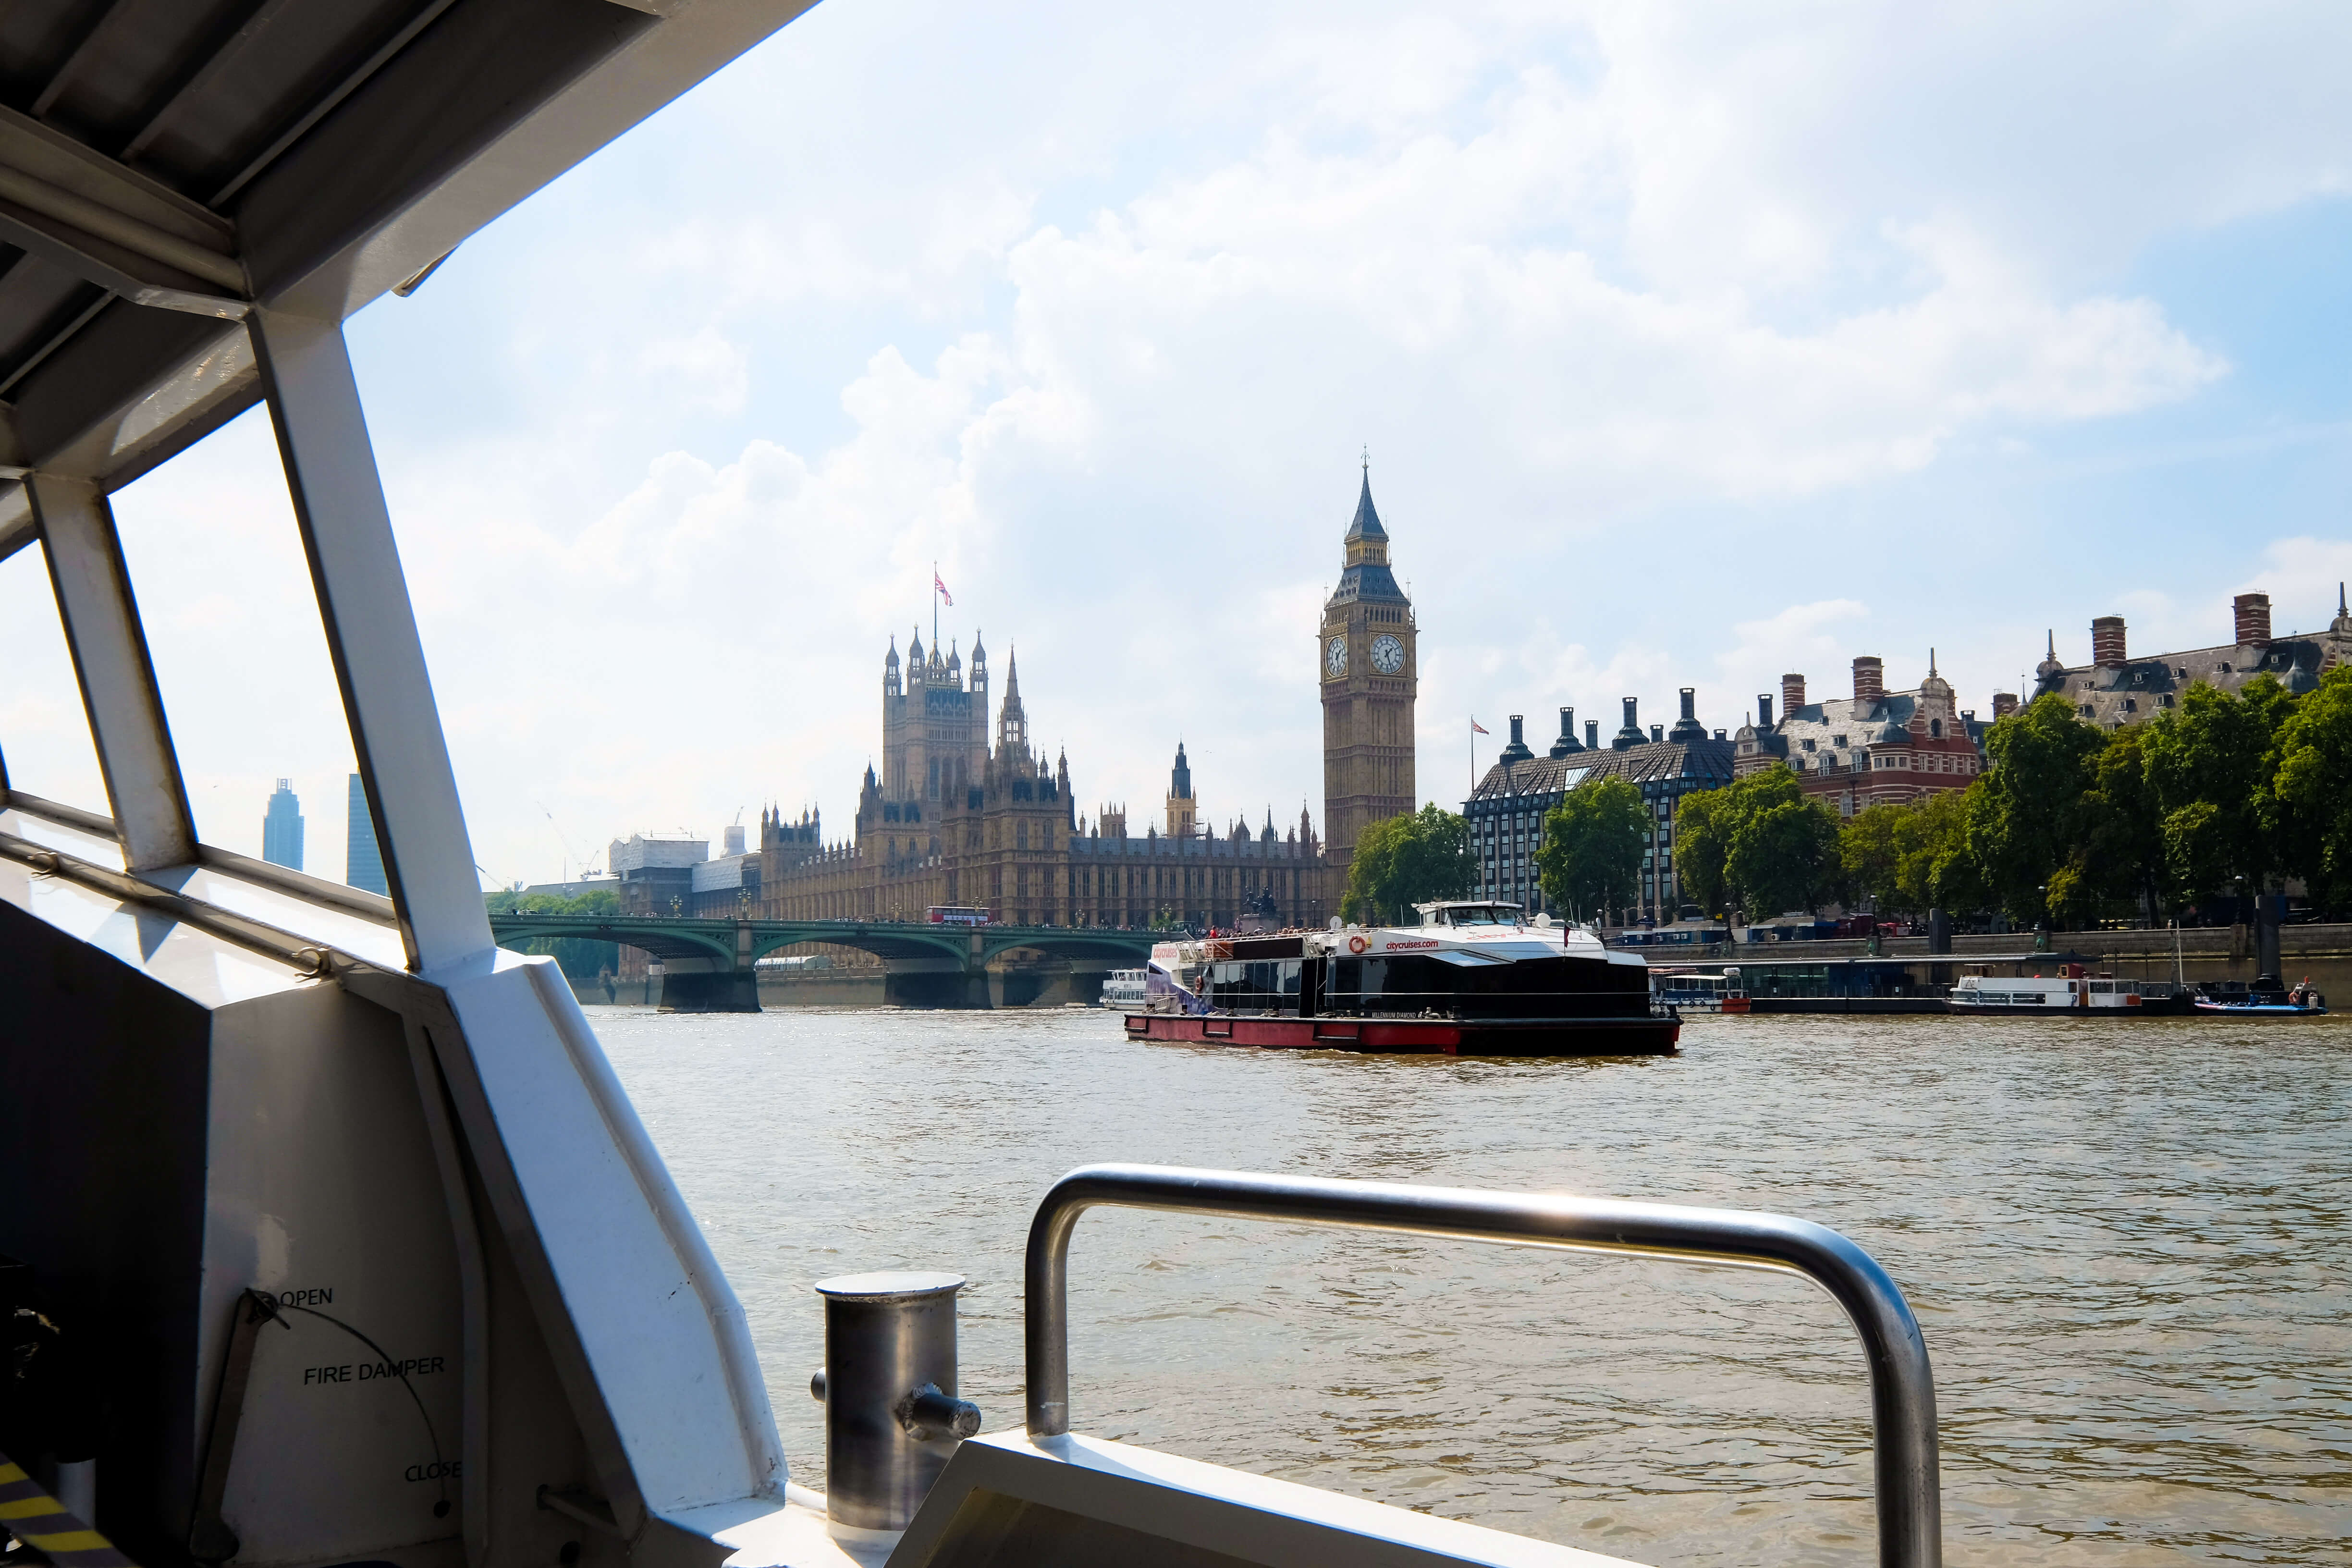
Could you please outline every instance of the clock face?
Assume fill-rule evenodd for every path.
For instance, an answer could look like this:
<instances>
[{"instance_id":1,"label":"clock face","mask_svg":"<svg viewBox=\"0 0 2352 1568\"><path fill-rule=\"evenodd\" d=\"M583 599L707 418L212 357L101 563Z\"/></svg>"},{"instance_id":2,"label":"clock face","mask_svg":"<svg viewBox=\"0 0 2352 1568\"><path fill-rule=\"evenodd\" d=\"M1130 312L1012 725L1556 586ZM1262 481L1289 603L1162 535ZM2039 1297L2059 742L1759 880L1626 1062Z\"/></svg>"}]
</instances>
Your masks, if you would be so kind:
<instances>
[{"instance_id":1,"label":"clock face","mask_svg":"<svg viewBox=\"0 0 2352 1568\"><path fill-rule=\"evenodd\" d=\"M1327 673L1333 678L1346 675L1348 666L1348 651L1345 637L1332 637L1328 643L1325 658Z\"/></svg>"},{"instance_id":2,"label":"clock face","mask_svg":"<svg viewBox=\"0 0 2352 1568\"><path fill-rule=\"evenodd\" d=\"M1371 644L1370 656L1373 668L1379 674L1393 676L1400 671L1404 662L1404 648L1400 639L1394 636L1383 634Z\"/></svg>"}]
</instances>

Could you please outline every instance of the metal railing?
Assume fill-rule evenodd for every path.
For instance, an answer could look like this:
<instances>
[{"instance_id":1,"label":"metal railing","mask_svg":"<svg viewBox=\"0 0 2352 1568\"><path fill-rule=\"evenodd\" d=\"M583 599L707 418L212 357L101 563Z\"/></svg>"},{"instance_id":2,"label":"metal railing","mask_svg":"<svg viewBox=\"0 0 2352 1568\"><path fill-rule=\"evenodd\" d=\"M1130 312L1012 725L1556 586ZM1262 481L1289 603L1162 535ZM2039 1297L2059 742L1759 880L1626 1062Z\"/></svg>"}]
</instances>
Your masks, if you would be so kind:
<instances>
[{"instance_id":1,"label":"metal railing","mask_svg":"<svg viewBox=\"0 0 2352 1568\"><path fill-rule=\"evenodd\" d=\"M1106 1164L1079 1167L1059 1180L1042 1201L1031 1226L1025 1258L1025 1338L1028 1433L1036 1439L1069 1432L1066 1258L1077 1218L1100 1205L1222 1215L1771 1269L1801 1275L1823 1287L1843 1308L1863 1341L1871 1377L1879 1559L1882 1568L1939 1568L1941 1558L1937 1448L1932 1375L1922 1334L1896 1284L1867 1253L1841 1234L1811 1222L1755 1212L1169 1167Z\"/></svg>"}]
</instances>

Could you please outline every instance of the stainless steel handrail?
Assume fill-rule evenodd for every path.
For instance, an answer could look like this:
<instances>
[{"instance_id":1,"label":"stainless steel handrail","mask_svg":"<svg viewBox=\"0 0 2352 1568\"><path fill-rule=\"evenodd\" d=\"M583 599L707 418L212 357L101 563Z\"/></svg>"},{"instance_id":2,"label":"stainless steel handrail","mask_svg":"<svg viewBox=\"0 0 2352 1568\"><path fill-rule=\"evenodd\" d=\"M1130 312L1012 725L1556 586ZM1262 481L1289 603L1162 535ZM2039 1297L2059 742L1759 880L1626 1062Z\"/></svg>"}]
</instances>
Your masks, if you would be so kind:
<instances>
[{"instance_id":1,"label":"stainless steel handrail","mask_svg":"<svg viewBox=\"0 0 2352 1568\"><path fill-rule=\"evenodd\" d=\"M1928 1356L1917 1324L1895 1283L1866 1252L1837 1232L1809 1221L1755 1212L1182 1168L1105 1164L1081 1167L1060 1178L1040 1205L1030 1229L1025 1261L1025 1334L1028 1434L1038 1439L1069 1432L1066 1258L1076 1220L1089 1207L1110 1206L1215 1215L1780 1270L1811 1279L1840 1302L1863 1340L1871 1375L1879 1554L1881 1568L1940 1568L1940 1509L1934 1394Z\"/></svg>"}]
</instances>

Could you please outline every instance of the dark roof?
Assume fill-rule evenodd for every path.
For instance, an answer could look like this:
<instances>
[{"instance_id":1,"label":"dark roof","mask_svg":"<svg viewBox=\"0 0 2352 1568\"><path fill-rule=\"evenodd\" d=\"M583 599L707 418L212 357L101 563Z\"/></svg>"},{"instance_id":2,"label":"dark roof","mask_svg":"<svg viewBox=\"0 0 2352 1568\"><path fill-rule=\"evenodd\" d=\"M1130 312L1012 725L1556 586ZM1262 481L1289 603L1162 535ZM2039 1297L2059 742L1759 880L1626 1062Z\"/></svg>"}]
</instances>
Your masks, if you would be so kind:
<instances>
[{"instance_id":1,"label":"dark roof","mask_svg":"<svg viewBox=\"0 0 2352 1568\"><path fill-rule=\"evenodd\" d=\"M1728 784L1734 775L1731 742L1711 739L1687 742L1648 742L1622 750L1584 750L1560 757L1539 756L1528 761L1492 765L1475 789L1471 801L1532 795L1556 795L1600 778L1620 776L1638 785L1672 780L1692 780L1701 788Z\"/></svg>"},{"instance_id":2,"label":"dark roof","mask_svg":"<svg viewBox=\"0 0 2352 1568\"><path fill-rule=\"evenodd\" d=\"M2333 625L2326 632L2275 637L2264 645L2229 645L2135 658L2121 666L2059 666L2053 658L2042 662L2032 695L2063 693L2085 720L2107 728L2148 719L2191 686L2201 682L2234 693L2258 675L2270 674L2294 694L2315 689L2322 673L2352 658L2352 632L2338 632Z\"/></svg>"},{"instance_id":3,"label":"dark roof","mask_svg":"<svg viewBox=\"0 0 2352 1568\"><path fill-rule=\"evenodd\" d=\"M1351 544L1360 542L1367 547L1360 552L1366 556L1381 555L1381 560L1365 559L1346 566L1329 602L1333 604L1358 602L1400 604L1409 602L1385 559L1388 536L1380 521L1370 493L1367 470L1357 510L1344 541Z\"/></svg>"},{"instance_id":4,"label":"dark roof","mask_svg":"<svg viewBox=\"0 0 2352 1568\"><path fill-rule=\"evenodd\" d=\"M1345 537L1351 540L1360 538L1386 539L1386 534L1379 518L1369 488L1368 468L1364 474L1359 504L1350 526Z\"/></svg>"}]
</instances>

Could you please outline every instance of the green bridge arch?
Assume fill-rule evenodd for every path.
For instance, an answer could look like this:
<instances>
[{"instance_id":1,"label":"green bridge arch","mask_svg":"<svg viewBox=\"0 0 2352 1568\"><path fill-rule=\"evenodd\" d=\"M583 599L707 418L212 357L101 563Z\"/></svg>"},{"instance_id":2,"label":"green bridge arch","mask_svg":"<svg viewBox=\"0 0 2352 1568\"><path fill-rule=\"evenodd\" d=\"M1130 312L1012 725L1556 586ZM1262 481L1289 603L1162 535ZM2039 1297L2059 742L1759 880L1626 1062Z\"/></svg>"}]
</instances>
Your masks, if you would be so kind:
<instances>
[{"instance_id":1,"label":"green bridge arch","mask_svg":"<svg viewBox=\"0 0 2352 1568\"><path fill-rule=\"evenodd\" d=\"M575 938L635 946L663 961L663 1007L672 1010L758 1010L753 964L781 948L815 942L867 952L888 964L954 972L983 981L987 964L1009 952L1024 948L1066 958L1097 958L1140 963L1165 933L1101 928L991 925L966 927L887 921L702 919L656 915L494 913L489 917L494 938L503 946L538 938Z\"/></svg>"}]
</instances>

